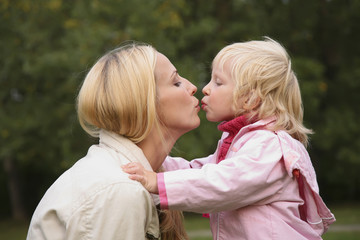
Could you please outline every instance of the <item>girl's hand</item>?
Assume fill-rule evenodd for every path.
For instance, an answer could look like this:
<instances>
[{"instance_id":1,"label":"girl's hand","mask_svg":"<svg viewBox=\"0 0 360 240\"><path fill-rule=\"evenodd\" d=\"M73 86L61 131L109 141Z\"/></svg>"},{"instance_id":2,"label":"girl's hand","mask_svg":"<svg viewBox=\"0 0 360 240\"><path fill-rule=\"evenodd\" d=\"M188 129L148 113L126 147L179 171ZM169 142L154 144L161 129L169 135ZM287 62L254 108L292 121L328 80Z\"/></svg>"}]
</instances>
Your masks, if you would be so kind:
<instances>
[{"instance_id":1,"label":"girl's hand","mask_svg":"<svg viewBox=\"0 0 360 240\"><path fill-rule=\"evenodd\" d=\"M148 171L139 163L137 163L133 162L135 163L130 163L122 166L123 171L129 174L129 178L133 180L135 180L139 182L151 193L158 194L157 177L156 173L152 171Z\"/></svg>"}]
</instances>

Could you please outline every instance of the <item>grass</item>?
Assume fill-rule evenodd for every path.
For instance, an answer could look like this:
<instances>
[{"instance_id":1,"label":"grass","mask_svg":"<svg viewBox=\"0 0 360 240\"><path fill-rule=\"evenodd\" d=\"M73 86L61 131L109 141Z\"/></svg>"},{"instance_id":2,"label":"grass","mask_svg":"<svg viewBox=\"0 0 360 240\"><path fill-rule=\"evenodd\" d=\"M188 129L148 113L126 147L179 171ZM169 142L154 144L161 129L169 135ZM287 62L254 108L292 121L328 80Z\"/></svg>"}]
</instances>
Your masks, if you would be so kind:
<instances>
[{"instance_id":1,"label":"grass","mask_svg":"<svg viewBox=\"0 0 360 240\"><path fill-rule=\"evenodd\" d=\"M345 231L341 231L341 227L343 226L356 225L360 225L360 206L351 204L349 205L345 205L330 207L336 219L335 223L331 225L329 231L323 235L323 240L358 240L360 235L360 231L358 227L357 230Z\"/></svg>"},{"instance_id":2,"label":"grass","mask_svg":"<svg viewBox=\"0 0 360 240\"><path fill-rule=\"evenodd\" d=\"M360 229L352 229L344 231L343 226L360 226L360 205L346 205L330 206L330 208L334 214L337 220L335 223L330 226L330 230L322 236L324 240L358 240L360 235ZM209 228L209 220L205 218L198 214L185 213L185 227L189 234L191 240L212 240L211 234ZM23 240L26 238L27 230L28 226L28 222L19 222L11 220L0 220L0 239Z\"/></svg>"},{"instance_id":3,"label":"grass","mask_svg":"<svg viewBox=\"0 0 360 240\"><path fill-rule=\"evenodd\" d=\"M330 206L329 207L335 216L336 220L336 221L333 225L355 224L360 224L360 205L358 204L346 204L348 205L344 205Z\"/></svg>"},{"instance_id":4,"label":"grass","mask_svg":"<svg viewBox=\"0 0 360 240\"><path fill-rule=\"evenodd\" d=\"M28 222L22 222L10 220L1 220L0 223L0 239L22 240L26 239L27 232L28 226Z\"/></svg>"}]
</instances>

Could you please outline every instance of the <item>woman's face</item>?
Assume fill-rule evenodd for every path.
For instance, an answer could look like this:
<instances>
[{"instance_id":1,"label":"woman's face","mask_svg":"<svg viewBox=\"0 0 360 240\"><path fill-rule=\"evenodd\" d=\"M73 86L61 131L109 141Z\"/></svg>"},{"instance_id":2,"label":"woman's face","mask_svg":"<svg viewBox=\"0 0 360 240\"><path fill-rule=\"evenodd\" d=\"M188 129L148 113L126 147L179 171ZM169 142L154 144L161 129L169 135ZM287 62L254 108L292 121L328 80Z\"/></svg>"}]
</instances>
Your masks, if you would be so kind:
<instances>
[{"instance_id":1,"label":"woman's face","mask_svg":"<svg viewBox=\"0 0 360 240\"><path fill-rule=\"evenodd\" d=\"M172 137L179 137L185 133L199 126L200 122L198 115L200 109L199 105L199 101L193 94L198 90L192 83L178 74L177 70L169 60L167 57L160 53L157 53L157 60L155 68L155 73L158 98L158 109L160 120L170 134L176 134Z\"/></svg>"}]
</instances>

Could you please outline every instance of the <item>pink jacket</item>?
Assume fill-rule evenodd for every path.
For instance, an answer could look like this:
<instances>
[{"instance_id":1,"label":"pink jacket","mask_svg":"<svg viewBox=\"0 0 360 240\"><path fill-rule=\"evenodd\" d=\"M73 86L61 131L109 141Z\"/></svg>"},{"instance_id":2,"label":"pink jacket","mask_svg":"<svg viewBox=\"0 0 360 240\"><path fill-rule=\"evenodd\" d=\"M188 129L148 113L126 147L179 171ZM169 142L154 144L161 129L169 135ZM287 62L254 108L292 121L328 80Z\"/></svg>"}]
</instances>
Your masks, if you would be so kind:
<instances>
[{"instance_id":1,"label":"pink jacket","mask_svg":"<svg viewBox=\"0 0 360 240\"><path fill-rule=\"evenodd\" d=\"M315 172L308 154L306 150L302 144L283 131L274 132L265 129L266 125L271 124L273 119L259 121L242 128L235 138L227 154L226 159L216 164L217 151L212 155L189 162L180 158L167 158L164 164L165 170L180 170L158 174L158 184L161 207L201 213L210 213L210 223L213 239L244 239L248 240L269 239L289 239L293 240L302 239L321 239L321 236L335 220L334 216L326 206L319 195ZM293 169L298 169L300 173L298 177L293 176ZM218 149L227 134L225 132L219 142Z\"/></svg>"}]
</instances>

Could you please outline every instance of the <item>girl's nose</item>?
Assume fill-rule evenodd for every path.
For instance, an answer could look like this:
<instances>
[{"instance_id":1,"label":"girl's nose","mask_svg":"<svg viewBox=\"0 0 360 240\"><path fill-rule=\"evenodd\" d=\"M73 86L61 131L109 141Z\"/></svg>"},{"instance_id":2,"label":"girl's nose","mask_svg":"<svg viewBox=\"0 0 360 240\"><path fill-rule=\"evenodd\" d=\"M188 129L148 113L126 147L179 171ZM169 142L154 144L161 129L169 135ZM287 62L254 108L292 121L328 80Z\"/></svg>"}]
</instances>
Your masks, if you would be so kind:
<instances>
[{"instance_id":1,"label":"girl's nose","mask_svg":"<svg viewBox=\"0 0 360 240\"><path fill-rule=\"evenodd\" d=\"M210 94L209 83L207 85L203 87L202 92L205 96L208 96Z\"/></svg>"}]
</instances>

